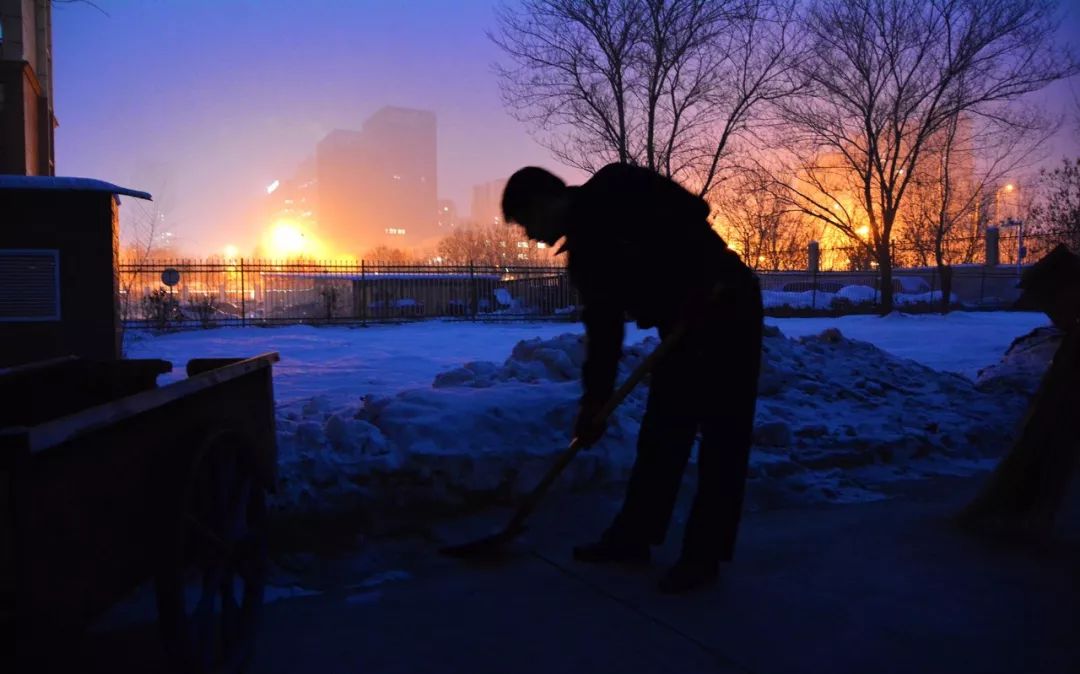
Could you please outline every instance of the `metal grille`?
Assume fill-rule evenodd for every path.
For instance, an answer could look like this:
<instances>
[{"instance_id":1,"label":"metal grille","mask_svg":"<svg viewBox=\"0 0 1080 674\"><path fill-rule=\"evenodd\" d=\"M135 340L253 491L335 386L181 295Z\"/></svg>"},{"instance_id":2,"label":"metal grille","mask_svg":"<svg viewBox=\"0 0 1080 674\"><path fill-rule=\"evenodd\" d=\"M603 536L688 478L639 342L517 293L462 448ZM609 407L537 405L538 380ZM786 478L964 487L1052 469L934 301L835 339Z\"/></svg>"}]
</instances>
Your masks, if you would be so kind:
<instances>
[{"instance_id":1,"label":"metal grille","mask_svg":"<svg viewBox=\"0 0 1080 674\"><path fill-rule=\"evenodd\" d=\"M59 272L59 250L40 250L8 249L0 251L0 321L6 322L23 321L60 321Z\"/></svg>"}]
</instances>

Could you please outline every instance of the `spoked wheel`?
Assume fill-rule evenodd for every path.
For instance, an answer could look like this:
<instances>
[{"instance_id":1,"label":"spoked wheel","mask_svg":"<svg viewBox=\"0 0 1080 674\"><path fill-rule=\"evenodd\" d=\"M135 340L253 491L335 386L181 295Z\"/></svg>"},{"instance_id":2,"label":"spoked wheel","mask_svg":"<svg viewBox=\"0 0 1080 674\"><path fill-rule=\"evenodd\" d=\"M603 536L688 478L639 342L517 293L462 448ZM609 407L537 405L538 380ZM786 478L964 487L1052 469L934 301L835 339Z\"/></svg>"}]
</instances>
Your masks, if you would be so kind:
<instances>
[{"instance_id":1,"label":"spoked wheel","mask_svg":"<svg viewBox=\"0 0 1080 674\"><path fill-rule=\"evenodd\" d=\"M201 444L183 498L174 536L166 544L165 559L157 580L159 621L167 650L181 672L241 672L250 664L263 600L267 564L265 494L257 481L252 450L239 434L219 430L206 436Z\"/></svg>"}]
</instances>

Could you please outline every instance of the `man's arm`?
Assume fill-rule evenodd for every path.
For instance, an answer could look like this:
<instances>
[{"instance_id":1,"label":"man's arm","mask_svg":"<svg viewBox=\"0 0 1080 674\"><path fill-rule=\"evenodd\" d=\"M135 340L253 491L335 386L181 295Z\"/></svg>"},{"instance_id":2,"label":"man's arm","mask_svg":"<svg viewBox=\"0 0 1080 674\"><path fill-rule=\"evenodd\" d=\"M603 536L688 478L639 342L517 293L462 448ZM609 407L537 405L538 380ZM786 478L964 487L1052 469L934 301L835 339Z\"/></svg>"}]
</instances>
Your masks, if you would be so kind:
<instances>
[{"instance_id":1,"label":"man's arm","mask_svg":"<svg viewBox=\"0 0 1080 674\"><path fill-rule=\"evenodd\" d=\"M586 332L586 353L583 368L583 402L587 401L598 406L603 404L613 392L617 371L618 362L621 356L624 333L624 311L615 304L600 302L586 304L582 317Z\"/></svg>"}]
</instances>

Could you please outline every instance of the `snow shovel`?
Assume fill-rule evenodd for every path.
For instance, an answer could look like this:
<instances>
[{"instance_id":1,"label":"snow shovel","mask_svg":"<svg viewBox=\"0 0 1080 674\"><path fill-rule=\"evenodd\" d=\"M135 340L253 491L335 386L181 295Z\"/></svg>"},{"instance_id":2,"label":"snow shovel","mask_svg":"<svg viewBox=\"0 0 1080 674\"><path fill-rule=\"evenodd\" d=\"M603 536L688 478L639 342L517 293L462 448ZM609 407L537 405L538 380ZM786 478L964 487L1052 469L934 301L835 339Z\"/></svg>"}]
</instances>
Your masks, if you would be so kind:
<instances>
[{"instance_id":1,"label":"snow shovel","mask_svg":"<svg viewBox=\"0 0 1080 674\"><path fill-rule=\"evenodd\" d=\"M466 543L440 548L440 554L462 558L481 557L495 552L525 530L524 523L557 478L584 447L576 437L557 457L545 475L533 490L526 495L505 527L497 533ZM672 349L687 331L687 321L681 321L672 331L643 361L618 388L598 413L596 421L599 425L606 421L637 385L653 368L656 362Z\"/></svg>"}]
</instances>

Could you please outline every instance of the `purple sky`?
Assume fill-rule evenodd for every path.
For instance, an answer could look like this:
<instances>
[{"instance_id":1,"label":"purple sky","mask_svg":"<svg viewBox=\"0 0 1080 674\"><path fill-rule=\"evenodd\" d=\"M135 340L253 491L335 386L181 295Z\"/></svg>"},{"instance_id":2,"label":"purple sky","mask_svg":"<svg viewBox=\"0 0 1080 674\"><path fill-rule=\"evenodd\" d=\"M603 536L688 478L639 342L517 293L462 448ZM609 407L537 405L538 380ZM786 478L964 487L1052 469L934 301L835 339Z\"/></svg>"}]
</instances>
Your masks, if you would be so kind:
<instances>
[{"instance_id":1,"label":"purple sky","mask_svg":"<svg viewBox=\"0 0 1080 674\"><path fill-rule=\"evenodd\" d=\"M525 164L545 165L575 182L581 176L559 166L502 107L490 66L500 54L484 33L493 21L493 0L170 0L95 0L110 16L85 5L61 6L54 11L54 52L58 174L96 177L155 193L184 248L212 254L230 242L250 247L266 223L258 222L254 206L272 179L287 177L328 130L359 127L363 119L385 104L432 109L438 114L439 196L454 199L461 214L468 214L471 185L506 176ZM1060 82L1047 96L1051 106L1061 111L1080 85ZM1078 154L1075 126L1071 124L1053 153ZM1080 36L1080 7L1072 7L1063 36Z\"/></svg>"}]
</instances>

